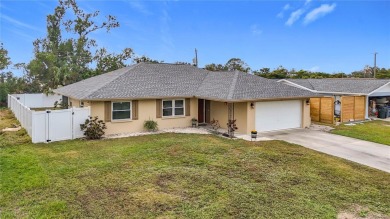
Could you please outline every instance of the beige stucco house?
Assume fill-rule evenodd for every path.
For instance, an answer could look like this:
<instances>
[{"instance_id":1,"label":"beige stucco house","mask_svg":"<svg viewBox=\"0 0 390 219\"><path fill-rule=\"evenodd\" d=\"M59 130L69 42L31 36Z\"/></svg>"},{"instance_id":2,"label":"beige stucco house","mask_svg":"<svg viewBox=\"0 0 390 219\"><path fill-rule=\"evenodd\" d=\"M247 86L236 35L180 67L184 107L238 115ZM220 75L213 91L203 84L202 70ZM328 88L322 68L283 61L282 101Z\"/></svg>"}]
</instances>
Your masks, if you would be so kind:
<instances>
[{"instance_id":1,"label":"beige stucco house","mask_svg":"<svg viewBox=\"0 0 390 219\"><path fill-rule=\"evenodd\" d=\"M184 127L190 127L192 118L196 118L200 124L206 124L217 119L222 128L226 128L229 119L235 119L238 133L247 134L254 130L261 132L285 129L306 127L310 125L310 111L309 98L317 95L309 91L290 86L271 80L238 71L224 72L212 72L189 65L140 63L56 89L56 93L63 95L63 100L67 102L70 107L91 107L91 116L97 116L105 121L107 125L106 134L113 134L144 131L143 124L145 120L156 120L160 129Z\"/></svg>"}]
</instances>

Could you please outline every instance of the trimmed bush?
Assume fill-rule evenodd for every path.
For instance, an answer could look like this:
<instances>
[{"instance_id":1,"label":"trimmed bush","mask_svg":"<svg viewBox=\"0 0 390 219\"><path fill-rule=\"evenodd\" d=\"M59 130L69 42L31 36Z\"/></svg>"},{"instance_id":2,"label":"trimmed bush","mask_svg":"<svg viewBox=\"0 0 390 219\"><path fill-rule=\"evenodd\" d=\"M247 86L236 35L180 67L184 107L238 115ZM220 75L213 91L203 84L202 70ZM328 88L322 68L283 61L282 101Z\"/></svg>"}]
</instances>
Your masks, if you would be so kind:
<instances>
[{"instance_id":1,"label":"trimmed bush","mask_svg":"<svg viewBox=\"0 0 390 219\"><path fill-rule=\"evenodd\" d=\"M93 117L89 117L89 119L86 119L85 123L80 125L81 130L84 131L84 135L85 135L87 139L101 139L101 137L105 134L106 124L101 120L99 120L97 116Z\"/></svg>"}]
</instances>

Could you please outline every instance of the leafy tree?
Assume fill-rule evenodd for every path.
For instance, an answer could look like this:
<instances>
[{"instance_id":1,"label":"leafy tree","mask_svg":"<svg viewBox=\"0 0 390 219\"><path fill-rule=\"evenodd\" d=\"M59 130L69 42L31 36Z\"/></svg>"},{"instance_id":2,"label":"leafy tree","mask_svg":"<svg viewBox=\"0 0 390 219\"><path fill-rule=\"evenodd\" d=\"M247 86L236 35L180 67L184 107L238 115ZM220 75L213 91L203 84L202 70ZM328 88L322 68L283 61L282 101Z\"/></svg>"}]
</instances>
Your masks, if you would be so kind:
<instances>
[{"instance_id":1,"label":"leafy tree","mask_svg":"<svg viewBox=\"0 0 390 219\"><path fill-rule=\"evenodd\" d=\"M390 69L380 68L381 69L377 69L376 78L381 79L390 79Z\"/></svg>"},{"instance_id":2,"label":"leafy tree","mask_svg":"<svg viewBox=\"0 0 390 219\"><path fill-rule=\"evenodd\" d=\"M242 60L238 58L232 58L225 64L225 68L229 71L233 71L236 70L248 73L252 70L251 69L247 63L246 63Z\"/></svg>"},{"instance_id":3,"label":"leafy tree","mask_svg":"<svg viewBox=\"0 0 390 219\"><path fill-rule=\"evenodd\" d=\"M205 65L205 69L211 71L227 71L227 69L224 65L218 64L217 64L211 63L213 64L209 64Z\"/></svg>"},{"instance_id":4,"label":"leafy tree","mask_svg":"<svg viewBox=\"0 0 390 219\"><path fill-rule=\"evenodd\" d=\"M270 73L269 78L276 79L281 79L288 78L288 73L289 73L287 69L282 66L279 66L279 67Z\"/></svg>"},{"instance_id":5,"label":"leafy tree","mask_svg":"<svg viewBox=\"0 0 390 219\"><path fill-rule=\"evenodd\" d=\"M162 61L154 60L144 55L142 56L133 58L134 62L137 63L142 63L140 62L149 63L164 63L164 61Z\"/></svg>"},{"instance_id":6,"label":"leafy tree","mask_svg":"<svg viewBox=\"0 0 390 219\"><path fill-rule=\"evenodd\" d=\"M182 65L193 65L193 64L186 62L178 61L173 64Z\"/></svg>"},{"instance_id":7,"label":"leafy tree","mask_svg":"<svg viewBox=\"0 0 390 219\"><path fill-rule=\"evenodd\" d=\"M351 77L356 78L363 78L364 76L364 72L359 70L360 71L355 71L350 74Z\"/></svg>"},{"instance_id":8,"label":"leafy tree","mask_svg":"<svg viewBox=\"0 0 390 219\"><path fill-rule=\"evenodd\" d=\"M107 50L104 48L100 48L97 52L94 59L98 63L94 72L94 75L98 75L103 73L112 71L121 68L125 67L126 65L125 61L131 58L133 54L132 48L128 48L124 49L122 53L118 54L108 54ZM85 75L84 78L88 78Z\"/></svg>"},{"instance_id":9,"label":"leafy tree","mask_svg":"<svg viewBox=\"0 0 390 219\"><path fill-rule=\"evenodd\" d=\"M47 92L60 86L67 85L103 72L113 70L125 66L124 62L132 56L132 50L129 48L124 49L122 54L110 54L103 48L98 48L95 40L90 37L92 33L102 29L108 32L113 28L120 27L114 16L108 15L105 21L99 22L99 11L87 13L80 9L75 0L59 0L58 6L54 9L54 13L47 16L47 34L45 38L34 41L34 51L35 57L27 66L29 77L40 82L42 91ZM97 66L95 70L89 67L95 62ZM71 36L64 39L64 35ZM97 48L95 54L92 51Z\"/></svg>"},{"instance_id":10,"label":"leafy tree","mask_svg":"<svg viewBox=\"0 0 390 219\"><path fill-rule=\"evenodd\" d=\"M338 73L336 73L332 75L329 75L333 78L347 78L348 77L347 74L346 74L342 72Z\"/></svg>"},{"instance_id":11,"label":"leafy tree","mask_svg":"<svg viewBox=\"0 0 390 219\"><path fill-rule=\"evenodd\" d=\"M310 78L310 72L309 72L305 70L299 70L299 72L298 70L293 78L298 78L305 79Z\"/></svg>"},{"instance_id":12,"label":"leafy tree","mask_svg":"<svg viewBox=\"0 0 390 219\"><path fill-rule=\"evenodd\" d=\"M270 77L270 68L261 68L261 69L253 71L253 74L261 77L268 78Z\"/></svg>"},{"instance_id":13,"label":"leafy tree","mask_svg":"<svg viewBox=\"0 0 390 219\"><path fill-rule=\"evenodd\" d=\"M7 100L7 95L9 92L9 85L11 80L13 80L13 76L11 72L4 72L4 70L6 70L11 63L11 61L8 55L8 51L3 47L3 43L0 43L0 106L6 105L5 104Z\"/></svg>"},{"instance_id":14,"label":"leafy tree","mask_svg":"<svg viewBox=\"0 0 390 219\"><path fill-rule=\"evenodd\" d=\"M8 55L8 51L4 48L3 43L0 43L0 71L2 71L8 68L8 67L11 63L11 61Z\"/></svg>"},{"instance_id":15,"label":"leafy tree","mask_svg":"<svg viewBox=\"0 0 390 219\"><path fill-rule=\"evenodd\" d=\"M242 60L238 58L231 58L225 65L219 64L215 64L213 63L205 65L205 69L209 70L210 71L232 71L236 70L248 73L250 73L251 69L250 69L249 65Z\"/></svg>"}]
</instances>

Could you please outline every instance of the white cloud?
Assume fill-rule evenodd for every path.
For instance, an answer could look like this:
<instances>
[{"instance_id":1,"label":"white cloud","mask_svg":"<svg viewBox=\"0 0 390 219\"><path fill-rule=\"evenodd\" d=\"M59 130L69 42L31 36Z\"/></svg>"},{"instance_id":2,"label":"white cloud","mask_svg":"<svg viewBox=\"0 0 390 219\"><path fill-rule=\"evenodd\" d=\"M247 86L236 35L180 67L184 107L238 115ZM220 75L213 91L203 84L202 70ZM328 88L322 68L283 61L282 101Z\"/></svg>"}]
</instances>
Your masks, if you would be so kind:
<instances>
[{"instance_id":1,"label":"white cloud","mask_svg":"<svg viewBox=\"0 0 390 219\"><path fill-rule=\"evenodd\" d=\"M258 35L262 34L262 30L260 29L259 28L257 24L253 24L255 25L251 25L250 30L253 35Z\"/></svg>"},{"instance_id":2,"label":"white cloud","mask_svg":"<svg viewBox=\"0 0 390 219\"><path fill-rule=\"evenodd\" d=\"M151 13L142 2L138 0L133 0L135 1L128 1L128 2L132 8L143 14L148 15L152 14Z\"/></svg>"},{"instance_id":3,"label":"white cloud","mask_svg":"<svg viewBox=\"0 0 390 219\"><path fill-rule=\"evenodd\" d=\"M166 3L164 3L164 6L162 10L162 14L160 18L160 34L161 32L160 38L162 42L162 47L165 52L172 52L174 48L174 43L171 35L170 28L170 21L171 19L168 11L168 7Z\"/></svg>"},{"instance_id":4,"label":"white cloud","mask_svg":"<svg viewBox=\"0 0 390 219\"><path fill-rule=\"evenodd\" d=\"M291 13L289 18L286 22L285 25L290 26L294 24L300 17L304 12L304 10L303 9L299 9L295 11L294 11Z\"/></svg>"},{"instance_id":5,"label":"white cloud","mask_svg":"<svg viewBox=\"0 0 390 219\"><path fill-rule=\"evenodd\" d=\"M326 14L330 13L335 10L336 5L334 2L332 5L328 4L322 4L321 6L314 9L307 14L306 15L304 19L304 24L308 24L316 20L321 17L325 16Z\"/></svg>"},{"instance_id":6,"label":"white cloud","mask_svg":"<svg viewBox=\"0 0 390 219\"><path fill-rule=\"evenodd\" d=\"M283 18L284 16L284 12L290 9L291 8L289 4L286 4L282 9L282 11L277 14L278 19L279 18Z\"/></svg>"},{"instance_id":7,"label":"white cloud","mask_svg":"<svg viewBox=\"0 0 390 219\"><path fill-rule=\"evenodd\" d=\"M306 0L304 6L305 4L305 6L309 4L312 0Z\"/></svg>"},{"instance_id":8,"label":"white cloud","mask_svg":"<svg viewBox=\"0 0 390 219\"><path fill-rule=\"evenodd\" d=\"M0 17L5 20L12 24L17 26L26 28L36 31L41 31L41 30L29 24L25 23L22 22L6 15L2 14L0 14Z\"/></svg>"},{"instance_id":9,"label":"white cloud","mask_svg":"<svg viewBox=\"0 0 390 219\"><path fill-rule=\"evenodd\" d=\"M316 72L321 68L318 66L313 66L313 67L308 70L312 72Z\"/></svg>"}]
</instances>

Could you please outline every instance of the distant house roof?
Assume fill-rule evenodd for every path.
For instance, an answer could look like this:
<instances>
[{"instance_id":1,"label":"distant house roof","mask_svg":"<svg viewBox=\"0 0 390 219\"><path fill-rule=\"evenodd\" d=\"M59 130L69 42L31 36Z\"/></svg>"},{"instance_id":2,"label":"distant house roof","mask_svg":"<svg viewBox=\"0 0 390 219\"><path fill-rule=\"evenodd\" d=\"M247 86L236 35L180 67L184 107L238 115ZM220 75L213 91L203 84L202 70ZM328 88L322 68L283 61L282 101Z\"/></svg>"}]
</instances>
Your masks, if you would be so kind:
<instances>
[{"instance_id":1,"label":"distant house roof","mask_svg":"<svg viewBox=\"0 0 390 219\"><path fill-rule=\"evenodd\" d=\"M237 101L263 99L288 98L311 97L317 95L312 92L279 83L278 82L238 71L232 72L212 72L189 65L169 64L140 63L97 76L72 84L59 88L54 92L77 99L88 100L127 99L186 97L195 97L226 101Z\"/></svg>"},{"instance_id":2,"label":"distant house roof","mask_svg":"<svg viewBox=\"0 0 390 219\"><path fill-rule=\"evenodd\" d=\"M306 88L319 93L323 92L330 93L334 92L335 93L340 93L361 94L368 94L389 83L390 83L390 80L378 79L350 79L352 78L344 79L337 79L285 79L284 80Z\"/></svg>"}]
</instances>

